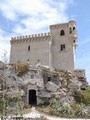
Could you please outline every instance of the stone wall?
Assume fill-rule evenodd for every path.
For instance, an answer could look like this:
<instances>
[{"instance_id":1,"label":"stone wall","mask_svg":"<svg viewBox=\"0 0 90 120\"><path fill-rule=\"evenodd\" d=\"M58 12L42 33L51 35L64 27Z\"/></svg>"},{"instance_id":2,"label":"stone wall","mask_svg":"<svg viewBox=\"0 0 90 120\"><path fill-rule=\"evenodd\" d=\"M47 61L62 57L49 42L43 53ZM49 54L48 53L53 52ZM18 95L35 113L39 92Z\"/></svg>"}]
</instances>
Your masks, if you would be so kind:
<instances>
[{"instance_id":1,"label":"stone wall","mask_svg":"<svg viewBox=\"0 0 90 120\"><path fill-rule=\"evenodd\" d=\"M15 43L15 41L14 39L11 43L11 52L10 59L10 63L26 63L34 65L38 63L36 62L38 62L45 65L49 65L49 41L50 39L47 35L46 37L42 37L39 39L35 37L36 38L32 37L31 40L29 37L26 41L26 39L22 41L22 40L17 39ZM28 46L30 46L30 50L28 50Z\"/></svg>"},{"instance_id":2,"label":"stone wall","mask_svg":"<svg viewBox=\"0 0 90 120\"><path fill-rule=\"evenodd\" d=\"M73 75L79 78L86 78L85 74L85 70L83 69L77 69L73 71Z\"/></svg>"}]
</instances>

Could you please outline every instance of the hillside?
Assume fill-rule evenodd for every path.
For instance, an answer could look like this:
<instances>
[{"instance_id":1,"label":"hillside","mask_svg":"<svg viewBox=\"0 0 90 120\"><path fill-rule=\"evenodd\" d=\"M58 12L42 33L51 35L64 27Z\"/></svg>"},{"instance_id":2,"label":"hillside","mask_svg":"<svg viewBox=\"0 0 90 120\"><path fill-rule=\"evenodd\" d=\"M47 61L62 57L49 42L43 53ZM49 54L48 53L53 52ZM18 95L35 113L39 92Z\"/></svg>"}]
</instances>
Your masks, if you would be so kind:
<instances>
[{"instance_id":1,"label":"hillside","mask_svg":"<svg viewBox=\"0 0 90 120\"><path fill-rule=\"evenodd\" d=\"M32 66L28 65L20 64L7 65L2 62L0 62L0 89L1 103L5 102L2 100L8 101L7 106L7 110L9 114L13 111L12 114L18 113L16 114L21 114L21 109L23 115L23 109L30 104L31 105L35 105L39 106L37 108L39 111L40 109L44 112L47 112L43 108L44 105L44 108L48 109L48 113L52 114L61 115L62 112L67 112L64 114L72 116L72 112L71 111L80 109L80 106L77 105L82 103L86 106L90 104L89 99L89 94L86 98L86 89L88 94L90 91L90 89L87 90L87 85L88 85L85 77L78 77L69 71L59 70L45 66L38 65L36 66ZM4 98L6 99L2 99L3 94L4 92ZM88 107L87 114L89 114L89 109ZM1 108L1 113L2 115L2 110L3 106ZM85 110L87 109L84 106ZM84 113L80 113L80 115L82 114ZM3 104L6 105L6 103ZM39 105L43 104L42 105L42 106Z\"/></svg>"}]
</instances>

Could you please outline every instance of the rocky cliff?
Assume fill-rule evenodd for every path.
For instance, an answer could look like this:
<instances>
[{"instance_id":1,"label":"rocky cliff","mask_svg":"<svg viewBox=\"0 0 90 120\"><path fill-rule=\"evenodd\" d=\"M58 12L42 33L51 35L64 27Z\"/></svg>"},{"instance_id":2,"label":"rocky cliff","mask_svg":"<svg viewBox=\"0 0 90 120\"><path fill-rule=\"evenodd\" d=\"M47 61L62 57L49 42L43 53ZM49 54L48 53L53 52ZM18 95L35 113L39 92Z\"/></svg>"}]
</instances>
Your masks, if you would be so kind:
<instances>
[{"instance_id":1,"label":"rocky cliff","mask_svg":"<svg viewBox=\"0 0 90 120\"><path fill-rule=\"evenodd\" d=\"M23 74L19 74L23 71L18 70L20 71L17 70L17 65L13 65L5 64L2 62L0 62L0 92L1 94L4 90L5 91L9 98L15 98L19 90L19 94L22 98L25 104L29 104L30 102L29 100L30 96L29 91L31 90L35 90L36 92L36 104L50 103L56 100L60 100L60 102L64 103L68 102L69 103L75 102L73 95L75 91L78 91L86 89L87 83L85 75L85 73L79 70L80 71L73 71L72 73L69 71L58 70L53 68L51 68L47 66L40 66L42 65L32 66L28 65L28 68L26 72L23 72Z\"/></svg>"}]
</instances>

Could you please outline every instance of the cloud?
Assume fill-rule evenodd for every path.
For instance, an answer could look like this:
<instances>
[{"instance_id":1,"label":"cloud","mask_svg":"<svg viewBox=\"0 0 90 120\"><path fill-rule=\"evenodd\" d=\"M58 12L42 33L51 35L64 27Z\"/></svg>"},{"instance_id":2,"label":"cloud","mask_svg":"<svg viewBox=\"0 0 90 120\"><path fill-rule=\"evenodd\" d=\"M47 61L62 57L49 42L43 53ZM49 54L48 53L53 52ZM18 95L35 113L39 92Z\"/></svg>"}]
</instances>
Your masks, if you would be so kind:
<instances>
[{"instance_id":1,"label":"cloud","mask_svg":"<svg viewBox=\"0 0 90 120\"><path fill-rule=\"evenodd\" d=\"M68 16L66 12L66 11L71 3L72 6L73 0L62 0L64 1L60 0L55 1L57 0L2 0L4 1L0 2L0 9L2 13L2 14L6 19L16 22L14 28L12 28L12 31L17 34L23 33L24 34L29 31L31 31L29 32L30 34L32 30L33 32L34 30L34 34L36 29L36 32L41 29L43 29L47 26L52 25L50 24L60 23L68 21ZM23 26L25 27L22 27Z\"/></svg>"},{"instance_id":2,"label":"cloud","mask_svg":"<svg viewBox=\"0 0 90 120\"><path fill-rule=\"evenodd\" d=\"M6 49L8 52L9 54L10 48L10 42L9 42L11 37L14 36L22 35L31 34L42 32L46 32L48 31L48 27L49 25L58 23L67 22L69 18L66 10L73 4L73 0L54 0L3 0L1 1L0 2L0 13L4 20L8 21L8 23L11 23L9 27L8 26L7 24L4 25L4 22L1 22L0 24L3 24L0 26L4 26L2 30L1 28L0 31L0 54L3 49ZM5 28L8 28L6 32Z\"/></svg>"},{"instance_id":3,"label":"cloud","mask_svg":"<svg viewBox=\"0 0 90 120\"><path fill-rule=\"evenodd\" d=\"M10 20L15 20L16 18L16 13L15 15L13 8L12 10L12 6L9 4L8 0L2 0L4 1L0 1L0 11L4 17Z\"/></svg>"},{"instance_id":4,"label":"cloud","mask_svg":"<svg viewBox=\"0 0 90 120\"><path fill-rule=\"evenodd\" d=\"M7 35L6 31L5 31L2 29L0 29L0 60L2 60L3 51L6 50L9 57L10 53L10 37L12 36L8 35Z\"/></svg>"}]
</instances>

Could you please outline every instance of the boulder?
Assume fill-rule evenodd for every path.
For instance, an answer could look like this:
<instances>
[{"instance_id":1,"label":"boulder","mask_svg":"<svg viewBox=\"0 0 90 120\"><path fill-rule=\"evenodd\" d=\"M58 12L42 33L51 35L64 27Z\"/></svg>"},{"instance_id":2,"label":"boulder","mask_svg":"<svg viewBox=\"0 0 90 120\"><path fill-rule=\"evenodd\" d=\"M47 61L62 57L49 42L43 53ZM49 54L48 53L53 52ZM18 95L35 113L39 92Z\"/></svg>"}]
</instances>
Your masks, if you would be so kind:
<instances>
[{"instance_id":1,"label":"boulder","mask_svg":"<svg viewBox=\"0 0 90 120\"><path fill-rule=\"evenodd\" d=\"M54 82L48 81L50 82L47 82L45 86L48 91L55 92L59 89L59 85L58 87Z\"/></svg>"},{"instance_id":2,"label":"boulder","mask_svg":"<svg viewBox=\"0 0 90 120\"><path fill-rule=\"evenodd\" d=\"M62 91L63 92L55 92L51 93L51 96L52 98L61 99L61 98L66 96L66 93Z\"/></svg>"},{"instance_id":3,"label":"boulder","mask_svg":"<svg viewBox=\"0 0 90 120\"><path fill-rule=\"evenodd\" d=\"M70 90L71 92L72 90L72 94L75 90L79 91L82 84L80 83L82 82L74 81L70 83L69 83L68 87Z\"/></svg>"},{"instance_id":4,"label":"boulder","mask_svg":"<svg viewBox=\"0 0 90 120\"><path fill-rule=\"evenodd\" d=\"M51 98L51 94L48 92L44 92L46 91L42 92L39 94L38 93L38 97L43 98Z\"/></svg>"},{"instance_id":5,"label":"boulder","mask_svg":"<svg viewBox=\"0 0 90 120\"><path fill-rule=\"evenodd\" d=\"M70 104L70 99L69 101L68 97L64 97L60 99L60 102L63 104Z\"/></svg>"}]
</instances>

